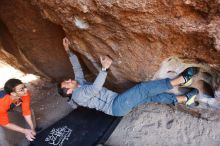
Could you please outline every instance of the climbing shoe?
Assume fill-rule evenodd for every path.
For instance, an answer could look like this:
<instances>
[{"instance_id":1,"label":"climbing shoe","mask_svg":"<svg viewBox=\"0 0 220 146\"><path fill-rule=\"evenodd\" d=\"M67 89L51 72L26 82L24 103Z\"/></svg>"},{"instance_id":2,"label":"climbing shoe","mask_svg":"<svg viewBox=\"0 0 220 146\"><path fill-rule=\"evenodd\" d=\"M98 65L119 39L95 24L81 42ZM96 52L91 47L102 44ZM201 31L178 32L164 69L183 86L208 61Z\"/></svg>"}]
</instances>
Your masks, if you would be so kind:
<instances>
[{"instance_id":1,"label":"climbing shoe","mask_svg":"<svg viewBox=\"0 0 220 146\"><path fill-rule=\"evenodd\" d=\"M198 73L198 68L196 67L190 67L186 69L181 73L181 77L182 75L183 77L185 81L185 82L180 85L181 86L186 87L191 85L192 83L192 77Z\"/></svg>"},{"instance_id":2,"label":"climbing shoe","mask_svg":"<svg viewBox=\"0 0 220 146\"><path fill-rule=\"evenodd\" d=\"M189 106L195 103L195 100L199 92L199 90L195 88L192 88L189 92L184 95L187 97L186 105Z\"/></svg>"}]
</instances>

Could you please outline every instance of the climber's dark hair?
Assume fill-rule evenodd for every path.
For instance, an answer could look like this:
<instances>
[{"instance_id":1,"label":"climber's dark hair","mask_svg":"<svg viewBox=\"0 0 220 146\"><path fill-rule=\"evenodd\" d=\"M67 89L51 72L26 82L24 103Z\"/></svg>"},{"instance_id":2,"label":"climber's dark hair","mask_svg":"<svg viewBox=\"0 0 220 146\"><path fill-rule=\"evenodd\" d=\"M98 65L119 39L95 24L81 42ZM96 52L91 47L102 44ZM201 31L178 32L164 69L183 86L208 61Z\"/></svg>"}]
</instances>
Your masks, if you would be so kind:
<instances>
[{"instance_id":1,"label":"climber's dark hair","mask_svg":"<svg viewBox=\"0 0 220 146\"><path fill-rule=\"evenodd\" d=\"M5 83L4 87L4 91L8 94L10 94L10 93L15 91L15 87L20 84L23 84L21 80L17 79L12 78L14 79L10 79Z\"/></svg>"},{"instance_id":2,"label":"climber's dark hair","mask_svg":"<svg viewBox=\"0 0 220 146\"><path fill-rule=\"evenodd\" d=\"M62 88L61 86L62 82L61 82L57 84L57 88L58 92L61 96L65 98L65 97L69 97L69 98L73 95L71 94L67 94L67 90L69 89L65 88Z\"/></svg>"}]
</instances>

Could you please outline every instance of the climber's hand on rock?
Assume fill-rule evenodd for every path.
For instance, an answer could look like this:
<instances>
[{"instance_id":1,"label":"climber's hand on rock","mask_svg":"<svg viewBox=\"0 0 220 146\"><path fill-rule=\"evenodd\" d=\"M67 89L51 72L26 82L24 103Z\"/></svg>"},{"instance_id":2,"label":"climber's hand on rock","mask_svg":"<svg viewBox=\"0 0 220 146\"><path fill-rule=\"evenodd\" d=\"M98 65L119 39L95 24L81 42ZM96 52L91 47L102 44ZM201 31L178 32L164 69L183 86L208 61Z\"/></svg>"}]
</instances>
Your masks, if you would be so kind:
<instances>
[{"instance_id":1,"label":"climber's hand on rock","mask_svg":"<svg viewBox=\"0 0 220 146\"><path fill-rule=\"evenodd\" d=\"M111 66L112 63L112 59L110 57L106 56L101 56L100 59L100 63L101 61L102 68L107 69Z\"/></svg>"},{"instance_id":2,"label":"climber's hand on rock","mask_svg":"<svg viewBox=\"0 0 220 146\"><path fill-rule=\"evenodd\" d=\"M70 42L66 37L64 38L63 39L63 45L66 51L66 52L70 52L69 48Z\"/></svg>"}]
</instances>

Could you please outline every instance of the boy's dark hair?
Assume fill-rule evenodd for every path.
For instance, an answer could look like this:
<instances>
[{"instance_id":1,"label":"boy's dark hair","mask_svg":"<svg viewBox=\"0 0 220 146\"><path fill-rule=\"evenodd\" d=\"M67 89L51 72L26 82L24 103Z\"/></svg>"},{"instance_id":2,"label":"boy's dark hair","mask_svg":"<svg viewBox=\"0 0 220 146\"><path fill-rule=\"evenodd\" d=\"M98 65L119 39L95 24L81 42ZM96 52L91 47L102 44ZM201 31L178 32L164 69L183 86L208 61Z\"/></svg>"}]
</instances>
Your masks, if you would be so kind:
<instances>
[{"instance_id":1,"label":"boy's dark hair","mask_svg":"<svg viewBox=\"0 0 220 146\"><path fill-rule=\"evenodd\" d=\"M16 86L23 83L22 82L22 81L18 79L10 79L5 83L4 87L4 91L8 94L11 94L9 93L14 92Z\"/></svg>"},{"instance_id":2,"label":"boy's dark hair","mask_svg":"<svg viewBox=\"0 0 220 146\"><path fill-rule=\"evenodd\" d=\"M71 94L67 94L67 90L69 89L66 88L62 88L61 86L62 82L61 82L57 84L57 89L59 94L63 97L69 97L69 98L73 95Z\"/></svg>"}]
</instances>

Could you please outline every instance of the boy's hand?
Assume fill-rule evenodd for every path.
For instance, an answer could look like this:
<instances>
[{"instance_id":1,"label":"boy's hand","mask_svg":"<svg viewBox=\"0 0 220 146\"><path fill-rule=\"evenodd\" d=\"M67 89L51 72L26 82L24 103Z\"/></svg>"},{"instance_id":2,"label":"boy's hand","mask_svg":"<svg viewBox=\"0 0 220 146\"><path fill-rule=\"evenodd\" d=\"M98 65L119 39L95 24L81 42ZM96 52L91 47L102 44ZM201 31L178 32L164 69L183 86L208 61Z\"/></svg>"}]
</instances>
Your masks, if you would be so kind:
<instances>
[{"instance_id":1,"label":"boy's hand","mask_svg":"<svg viewBox=\"0 0 220 146\"><path fill-rule=\"evenodd\" d=\"M101 56L100 59L102 67L102 68L107 69L111 66L112 62L112 59L107 56Z\"/></svg>"},{"instance_id":2,"label":"boy's hand","mask_svg":"<svg viewBox=\"0 0 220 146\"><path fill-rule=\"evenodd\" d=\"M63 45L66 51L67 52L71 51L69 49L70 42L66 37L64 38L63 39Z\"/></svg>"},{"instance_id":3,"label":"boy's hand","mask_svg":"<svg viewBox=\"0 0 220 146\"><path fill-rule=\"evenodd\" d=\"M36 132L30 129L24 129L24 133L26 138L30 141L33 141L35 138Z\"/></svg>"}]
</instances>

